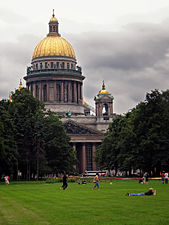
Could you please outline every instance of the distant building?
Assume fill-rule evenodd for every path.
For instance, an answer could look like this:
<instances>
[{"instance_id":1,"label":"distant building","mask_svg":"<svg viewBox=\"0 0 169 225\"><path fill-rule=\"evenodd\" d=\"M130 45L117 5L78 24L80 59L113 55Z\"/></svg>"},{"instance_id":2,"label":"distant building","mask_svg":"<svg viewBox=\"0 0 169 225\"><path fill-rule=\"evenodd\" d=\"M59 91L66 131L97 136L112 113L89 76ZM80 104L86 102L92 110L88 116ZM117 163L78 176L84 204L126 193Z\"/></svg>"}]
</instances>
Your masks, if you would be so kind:
<instances>
[{"instance_id":1,"label":"distant building","mask_svg":"<svg viewBox=\"0 0 169 225\"><path fill-rule=\"evenodd\" d=\"M39 42L39 44L35 47L32 58L31 66L27 68L27 74L24 78L26 81L27 88L32 92L33 96L44 102L46 109L49 109L58 115L62 115L62 122L63 122L67 133L70 137L73 148L76 153L78 161L76 168L78 172L83 173L87 170L96 170L97 167L94 159L96 148L102 141L104 133L113 119L115 115L113 112L113 96L106 90L104 81L101 89L94 99L95 103L95 110L84 101L83 94L83 81L85 78L82 74L82 69L77 64L75 53L72 47L59 33L59 24L53 12L52 17L49 22L49 32L45 38Z\"/></svg>"}]
</instances>

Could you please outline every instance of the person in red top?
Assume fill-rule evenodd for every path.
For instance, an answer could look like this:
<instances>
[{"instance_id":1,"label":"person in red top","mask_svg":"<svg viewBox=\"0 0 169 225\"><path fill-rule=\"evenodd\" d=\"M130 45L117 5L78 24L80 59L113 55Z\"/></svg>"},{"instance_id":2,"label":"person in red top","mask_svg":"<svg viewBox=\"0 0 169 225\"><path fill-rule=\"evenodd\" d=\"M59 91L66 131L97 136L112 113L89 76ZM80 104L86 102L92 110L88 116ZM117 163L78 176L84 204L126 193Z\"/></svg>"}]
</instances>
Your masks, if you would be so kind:
<instances>
[{"instance_id":1,"label":"person in red top","mask_svg":"<svg viewBox=\"0 0 169 225\"><path fill-rule=\"evenodd\" d=\"M163 183L164 185L165 174L164 170L161 174L162 185Z\"/></svg>"}]
</instances>

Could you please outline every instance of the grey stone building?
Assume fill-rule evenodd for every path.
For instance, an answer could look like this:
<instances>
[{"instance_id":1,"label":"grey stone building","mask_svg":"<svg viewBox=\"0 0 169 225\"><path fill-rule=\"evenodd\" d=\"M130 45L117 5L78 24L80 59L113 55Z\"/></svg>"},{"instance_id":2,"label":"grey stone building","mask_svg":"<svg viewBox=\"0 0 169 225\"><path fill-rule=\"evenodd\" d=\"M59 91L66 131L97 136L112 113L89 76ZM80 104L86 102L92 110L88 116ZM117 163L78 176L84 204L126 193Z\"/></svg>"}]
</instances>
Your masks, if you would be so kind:
<instances>
[{"instance_id":1,"label":"grey stone building","mask_svg":"<svg viewBox=\"0 0 169 225\"><path fill-rule=\"evenodd\" d=\"M45 38L41 40L34 50L30 67L27 68L27 74L24 78L26 81L26 87L32 92L33 96L44 102L46 109L49 109L58 115L62 115L62 122L63 122L67 133L70 137L72 146L77 155L78 163L76 166L78 172L82 173L86 170L96 170L97 167L94 159L96 148L102 141L104 134L115 115L113 112L113 96L106 90L104 82L101 89L94 99L95 103L95 108L94 115L91 114L92 107L91 107L84 101L83 94L83 81L85 78L82 74L82 69L77 64L75 53L72 47L59 33L59 24L53 12L52 17L49 22L49 32Z\"/></svg>"}]
</instances>

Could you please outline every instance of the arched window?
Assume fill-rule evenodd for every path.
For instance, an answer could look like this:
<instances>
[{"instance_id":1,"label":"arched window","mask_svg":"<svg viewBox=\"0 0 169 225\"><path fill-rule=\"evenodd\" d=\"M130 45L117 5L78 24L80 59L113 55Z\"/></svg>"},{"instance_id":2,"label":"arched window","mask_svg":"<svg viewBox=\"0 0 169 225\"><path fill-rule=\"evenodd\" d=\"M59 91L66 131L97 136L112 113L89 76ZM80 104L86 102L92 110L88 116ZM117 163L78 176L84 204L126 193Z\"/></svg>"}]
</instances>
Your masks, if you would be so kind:
<instances>
[{"instance_id":1,"label":"arched window","mask_svg":"<svg viewBox=\"0 0 169 225\"><path fill-rule=\"evenodd\" d=\"M69 62L68 64L67 62L67 68L69 71L70 66Z\"/></svg>"},{"instance_id":2,"label":"arched window","mask_svg":"<svg viewBox=\"0 0 169 225\"><path fill-rule=\"evenodd\" d=\"M102 114L104 115L108 115L108 106L105 102L105 104L103 104Z\"/></svg>"}]
</instances>

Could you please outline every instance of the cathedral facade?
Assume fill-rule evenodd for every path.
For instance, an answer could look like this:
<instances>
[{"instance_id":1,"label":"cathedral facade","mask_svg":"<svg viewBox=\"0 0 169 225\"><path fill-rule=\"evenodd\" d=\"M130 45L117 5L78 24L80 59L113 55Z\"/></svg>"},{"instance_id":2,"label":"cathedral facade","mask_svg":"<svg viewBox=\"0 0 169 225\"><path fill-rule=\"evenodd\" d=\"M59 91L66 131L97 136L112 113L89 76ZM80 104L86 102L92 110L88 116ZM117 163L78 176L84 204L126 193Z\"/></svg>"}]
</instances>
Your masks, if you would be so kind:
<instances>
[{"instance_id":1,"label":"cathedral facade","mask_svg":"<svg viewBox=\"0 0 169 225\"><path fill-rule=\"evenodd\" d=\"M27 73L24 78L26 81L26 86L32 93L35 98L37 98L44 103L46 109L55 112L55 114L60 116L67 133L70 137L72 146L76 154L78 161L76 168L77 172L83 173L87 170L96 170L97 166L94 159L97 146L101 143L105 132L112 121L115 115L113 112L113 97L106 89L103 81L102 88L94 98L95 104L95 110L84 101L83 92L83 81L85 78L82 73L81 67L77 65L76 55L70 43L65 40L59 33L59 24L53 12L52 17L49 22L49 32L45 38L41 40L34 50L30 67L27 67Z\"/></svg>"}]
</instances>

